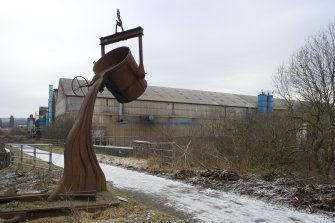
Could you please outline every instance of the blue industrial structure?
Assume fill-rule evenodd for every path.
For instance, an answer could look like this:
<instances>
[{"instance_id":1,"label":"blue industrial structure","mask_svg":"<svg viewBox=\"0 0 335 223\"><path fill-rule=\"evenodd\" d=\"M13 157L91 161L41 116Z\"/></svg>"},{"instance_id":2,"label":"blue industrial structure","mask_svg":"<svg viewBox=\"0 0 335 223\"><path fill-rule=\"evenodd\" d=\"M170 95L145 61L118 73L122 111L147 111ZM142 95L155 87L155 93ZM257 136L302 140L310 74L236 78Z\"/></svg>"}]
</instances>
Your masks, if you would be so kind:
<instances>
[{"instance_id":1,"label":"blue industrial structure","mask_svg":"<svg viewBox=\"0 0 335 223\"><path fill-rule=\"evenodd\" d=\"M39 109L38 114L35 114L35 119L32 114L27 120L27 132L32 136L37 135L41 135L42 131L45 126L51 126L54 116L54 92L53 85L49 85L49 91L48 106L46 107L40 106Z\"/></svg>"},{"instance_id":2,"label":"blue industrial structure","mask_svg":"<svg viewBox=\"0 0 335 223\"><path fill-rule=\"evenodd\" d=\"M36 119L35 124L35 129L36 135L41 135L42 131L45 126L47 126L47 119L48 107L44 107L40 106L39 109L38 115L35 114Z\"/></svg>"},{"instance_id":3,"label":"blue industrial structure","mask_svg":"<svg viewBox=\"0 0 335 223\"><path fill-rule=\"evenodd\" d=\"M53 99L53 85L49 85L49 94L48 105L47 122L47 126L50 126L52 123L53 115L54 107L53 109L54 104Z\"/></svg>"},{"instance_id":4,"label":"blue industrial structure","mask_svg":"<svg viewBox=\"0 0 335 223\"><path fill-rule=\"evenodd\" d=\"M40 106L39 108L39 112L38 125L41 129L42 128L45 126L47 126L48 120L47 122L48 109L49 108L45 107Z\"/></svg>"},{"instance_id":5,"label":"blue industrial structure","mask_svg":"<svg viewBox=\"0 0 335 223\"><path fill-rule=\"evenodd\" d=\"M273 95L272 95L269 93L268 92L267 99L267 112L273 112Z\"/></svg>"},{"instance_id":6,"label":"blue industrial structure","mask_svg":"<svg viewBox=\"0 0 335 223\"><path fill-rule=\"evenodd\" d=\"M259 113L263 113L267 112L267 96L264 91L263 93L262 91L262 93L258 95L258 103L257 112Z\"/></svg>"},{"instance_id":7,"label":"blue industrial structure","mask_svg":"<svg viewBox=\"0 0 335 223\"><path fill-rule=\"evenodd\" d=\"M34 136L35 134L35 119L32 114L28 117L30 118L27 118L27 132L30 136Z\"/></svg>"},{"instance_id":8,"label":"blue industrial structure","mask_svg":"<svg viewBox=\"0 0 335 223\"><path fill-rule=\"evenodd\" d=\"M273 110L273 95L268 92L269 93L265 93L263 90L258 96L258 101L257 112L260 113L272 112Z\"/></svg>"}]
</instances>

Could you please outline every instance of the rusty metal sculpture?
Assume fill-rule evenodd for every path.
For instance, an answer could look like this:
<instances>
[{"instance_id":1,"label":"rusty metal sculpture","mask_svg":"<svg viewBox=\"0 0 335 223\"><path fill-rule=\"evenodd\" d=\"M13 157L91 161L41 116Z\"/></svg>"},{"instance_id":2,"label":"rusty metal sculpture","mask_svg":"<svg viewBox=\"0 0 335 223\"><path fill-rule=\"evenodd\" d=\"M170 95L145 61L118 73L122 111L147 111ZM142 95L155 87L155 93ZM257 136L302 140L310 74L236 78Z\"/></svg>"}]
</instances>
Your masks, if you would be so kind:
<instances>
[{"instance_id":1,"label":"rusty metal sculpture","mask_svg":"<svg viewBox=\"0 0 335 223\"><path fill-rule=\"evenodd\" d=\"M145 91L147 84L144 78L145 74L143 63L142 41L143 29L139 27L134 29L129 30L105 37L100 38L101 50L102 57L94 64L93 70L95 75L90 83L85 85L90 87L84 99L74 124L67 137L64 152L64 170L62 178L56 190L49 196L49 200L53 200L59 193L63 193L71 191L106 191L106 179L100 167L93 148L92 141L92 120L95 101L98 91L102 92L105 86L115 97L121 103L126 103L137 99ZM136 37L139 37L139 64L138 66L128 47L119 47L105 54L105 47L106 45Z\"/></svg>"},{"instance_id":2,"label":"rusty metal sculpture","mask_svg":"<svg viewBox=\"0 0 335 223\"><path fill-rule=\"evenodd\" d=\"M87 81L85 77L81 76L77 76L72 79L71 85L73 93L77 96L85 96L89 89L89 88L92 84ZM85 90L86 88L86 92Z\"/></svg>"}]
</instances>

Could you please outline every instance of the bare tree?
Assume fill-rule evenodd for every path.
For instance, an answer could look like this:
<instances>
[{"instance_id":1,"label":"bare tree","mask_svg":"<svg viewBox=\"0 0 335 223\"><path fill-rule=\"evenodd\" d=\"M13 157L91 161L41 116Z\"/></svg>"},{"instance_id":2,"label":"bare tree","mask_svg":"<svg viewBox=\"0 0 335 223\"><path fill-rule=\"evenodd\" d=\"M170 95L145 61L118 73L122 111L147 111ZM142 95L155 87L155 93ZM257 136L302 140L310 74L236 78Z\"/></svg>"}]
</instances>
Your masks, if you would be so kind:
<instances>
[{"instance_id":1,"label":"bare tree","mask_svg":"<svg viewBox=\"0 0 335 223\"><path fill-rule=\"evenodd\" d=\"M280 96L286 100L292 118L299 119L302 123L307 124L307 130L306 149L310 152L318 171L329 176L330 171L335 160L335 89L335 24L330 24L327 29L314 36L310 37L304 46L292 55L289 63L280 67L275 77L275 85Z\"/></svg>"},{"instance_id":2,"label":"bare tree","mask_svg":"<svg viewBox=\"0 0 335 223\"><path fill-rule=\"evenodd\" d=\"M71 115L69 116L64 116L58 117L52 125L44 128L43 131L42 136L43 138L56 139L65 139L73 125L75 118L75 117Z\"/></svg>"}]
</instances>

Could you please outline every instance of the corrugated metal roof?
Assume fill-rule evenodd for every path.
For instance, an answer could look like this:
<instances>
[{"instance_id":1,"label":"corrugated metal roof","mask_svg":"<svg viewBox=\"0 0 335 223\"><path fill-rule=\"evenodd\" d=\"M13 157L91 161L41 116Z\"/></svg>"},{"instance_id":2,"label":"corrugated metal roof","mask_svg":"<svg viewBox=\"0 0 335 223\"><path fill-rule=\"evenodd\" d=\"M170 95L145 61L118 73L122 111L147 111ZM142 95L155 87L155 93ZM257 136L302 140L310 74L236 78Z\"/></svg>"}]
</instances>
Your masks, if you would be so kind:
<instances>
[{"instance_id":1,"label":"corrugated metal roof","mask_svg":"<svg viewBox=\"0 0 335 223\"><path fill-rule=\"evenodd\" d=\"M141 96L136 100L151 101L176 102L177 103L200 104L209 105L216 105L238 107L244 107L257 108L257 96L253 96L233 94L227 93L213 92L196 90L173 88L154 86L148 86L146 90L142 96ZM59 87L62 86L66 95L69 96L75 96L72 90L71 83L72 85L72 79L61 78L59 82ZM284 105L280 99L274 99L274 109L284 109ZM103 93L98 93L98 97L109 98L115 98L109 91L105 89ZM87 92L87 87L83 91Z\"/></svg>"}]
</instances>

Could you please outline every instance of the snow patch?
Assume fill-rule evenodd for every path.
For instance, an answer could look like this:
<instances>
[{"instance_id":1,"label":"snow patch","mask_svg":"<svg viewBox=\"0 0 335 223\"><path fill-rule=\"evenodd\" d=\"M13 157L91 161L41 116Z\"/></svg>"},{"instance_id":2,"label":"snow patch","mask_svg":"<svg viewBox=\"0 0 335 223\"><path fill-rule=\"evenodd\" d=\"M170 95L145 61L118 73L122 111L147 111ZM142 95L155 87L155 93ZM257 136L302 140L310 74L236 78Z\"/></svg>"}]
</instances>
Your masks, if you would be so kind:
<instances>
[{"instance_id":1,"label":"snow patch","mask_svg":"<svg viewBox=\"0 0 335 223\"><path fill-rule=\"evenodd\" d=\"M145 194L161 204L192 215L196 219L202 222L229 222L233 223L256 222L279 223L283 222L326 223L335 221L324 216L317 214L311 214L290 209L286 207L278 206L244 196L240 196L232 193L192 186L184 183L139 172L101 163L100 165L105 175L107 180L112 182L115 187L128 190L140 192ZM52 157L52 161L56 166L64 167L64 159L63 155L53 153ZM37 154L37 157L45 161L49 160L49 154ZM46 151L44 151L36 150L41 153Z\"/></svg>"}]
</instances>

